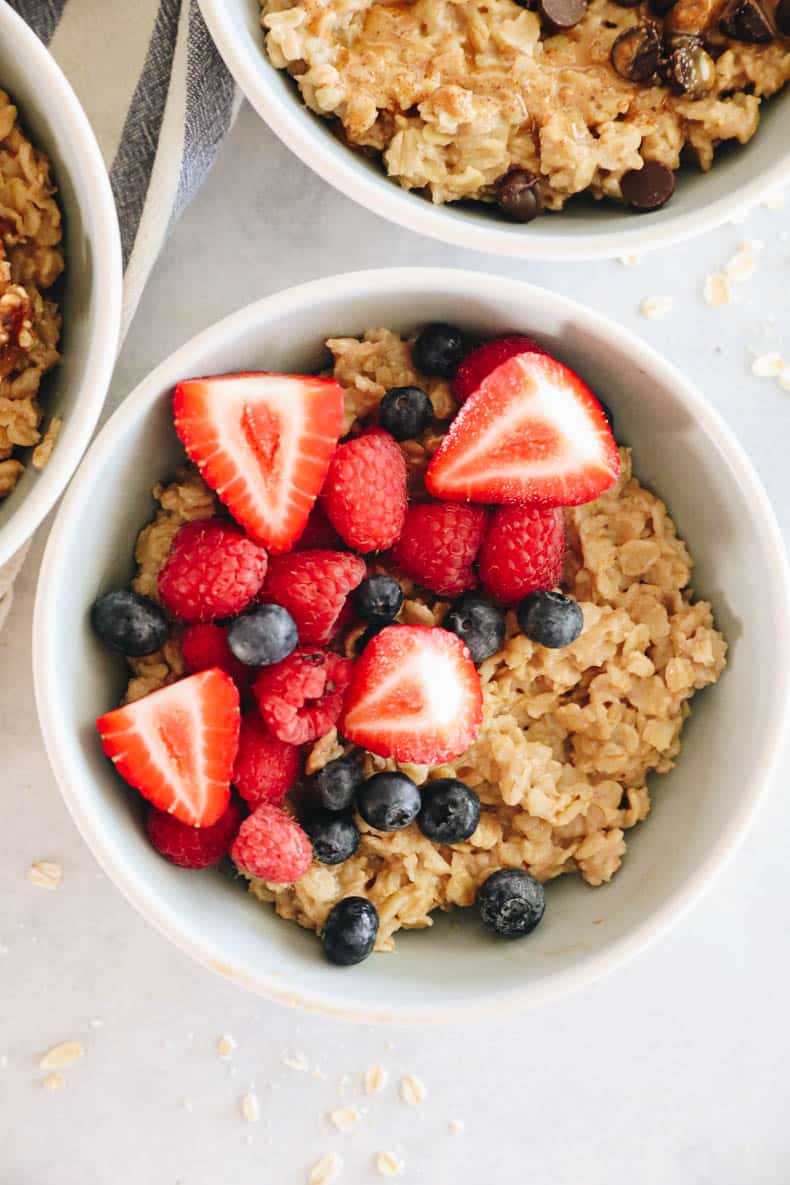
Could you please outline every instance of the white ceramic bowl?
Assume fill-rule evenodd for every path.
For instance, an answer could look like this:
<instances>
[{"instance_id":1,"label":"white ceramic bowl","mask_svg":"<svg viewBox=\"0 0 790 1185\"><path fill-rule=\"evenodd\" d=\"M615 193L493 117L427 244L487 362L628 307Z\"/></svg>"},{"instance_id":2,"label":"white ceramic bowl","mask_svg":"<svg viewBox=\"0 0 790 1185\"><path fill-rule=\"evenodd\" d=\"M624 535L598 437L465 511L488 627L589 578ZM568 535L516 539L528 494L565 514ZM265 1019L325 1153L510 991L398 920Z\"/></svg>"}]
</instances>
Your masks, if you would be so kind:
<instances>
[{"instance_id":1,"label":"white ceramic bowl","mask_svg":"<svg viewBox=\"0 0 790 1185\"><path fill-rule=\"evenodd\" d=\"M738 214L790 178L790 148L786 133L790 92L764 104L760 132L746 148L722 151L712 173L704 175L692 169L682 171L673 200L662 210L637 216L609 202L572 204L560 216L546 216L527 226L510 225L482 207L454 205L436 206L387 178L379 165L339 143L327 123L304 108L292 79L272 66L264 53L259 0L199 0L203 15L222 56L248 100L281 140L318 174L348 196L379 215L408 228L454 245L512 257L574 261L642 252L689 238Z\"/></svg>"},{"instance_id":2,"label":"white ceramic bowl","mask_svg":"<svg viewBox=\"0 0 790 1185\"><path fill-rule=\"evenodd\" d=\"M548 1000L611 969L657 937L696 900L738 845L773 768L787 712L790 657L788 579L781 538L762 487L734 437L697 390L637 337L563 297L499 276L440 269L369 271L305 284L247 307L198 336L155 370L127 399L94 442L68 492L51 533L39 582L34 627L36 699L49 756L70 811L105 871L152 923L198 960L252 990L287 1001L363 1018L440 1019L464 1011ZM731 647L729 666L720 683L697 698L677 770L656 782L655 806L648 821L629 835L629 856L611 885L593 890L571 876L549 886L547 920L529 939L509 945L486 936L475 917L442 916L433 929L399 936L397 955L374 957L352 971L325 964L315 936L279 919L244 892L238 882L216 872L188 873L166 863L149 847L141 826L141 800L121 782L101 753L93 718L118 702L125 680L124 663L103 649L91 634L87 610L98 593L129 581L135 535L152 515L151 485L172 474L184 457L171 424L171 392L176 381L187 376L246 369L307 370L321 365L324 339L383 325L407 331L436 318L487 334L517 329L535 336L585 378L612 405L621 438L633 444L638 475L666 498L696 560L694 589L711 599Z\"/></svg>"},{"instance_id":3,"label":"white ceramic bowl","mask_svg":"<svg viewBox=\"0 0 790 1185\"><path fill-rule=\"evenodd\" d=\"M43 380L41 396L47 424L53 416L63 417L63 427L49 462L41 473L28 466L12 494L0 502L0 566L19 550L53 506L76 467L93 432L107 392L118 344L122 285L121 250L116 213L106 169L90 125L70 85L42 43L8 4L0 4L0 88L8 91L18 107L22 124L34 144L49 155L64 217L64 249L67 267L54 291L63 313L62 363Z\"/></svg>"}]
</instances>

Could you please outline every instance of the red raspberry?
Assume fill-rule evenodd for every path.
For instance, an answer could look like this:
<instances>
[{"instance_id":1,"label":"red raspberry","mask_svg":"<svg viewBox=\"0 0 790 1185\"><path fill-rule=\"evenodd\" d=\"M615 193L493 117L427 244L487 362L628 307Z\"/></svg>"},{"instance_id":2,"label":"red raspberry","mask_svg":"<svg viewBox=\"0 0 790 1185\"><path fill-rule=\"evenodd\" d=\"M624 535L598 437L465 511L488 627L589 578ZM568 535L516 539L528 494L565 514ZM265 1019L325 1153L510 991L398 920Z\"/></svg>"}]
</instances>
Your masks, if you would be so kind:
<instances>
[{"instance_id":1,"label":"red raspberry","mask_svg":"<svg viewBox=\"0 0 790 1185\"><path fill-rule=\"evenodd\" d=\"M291 884L301 878L309 868L313 857L312 845L307 835L295 820L281 809L268 803L263 803L242 824L231 850L231 857L242 872L272 883Z\"/></svg>"},{"instance_id":2,"label":"red raspberry","mask_svg":"<svg viewBox=\"0 0 790 1185\"><path fill-rule=\"evenodd\" d=\"M311 513L304 530L292 547L292 551L300 551L308 549L343 550L344 543L327 518L320 502L316 502Z\"/></svg>"},{"instance_id":3,"label":"red raspberry","mask_svg":"<svg viewBox=\"0 0 790 1185\"><path fill-rule=\"evenodd\" d=\"M264 722L270 731L281 740L297 745L323 737L333 726L341 714L344 694L351 677L352 661L330 652L300 648L281 662L263 669L253 687Z\"/></svg>"},{"instance_id":4,"label":"red raspberry","mask_svg":"<svg viewBox=\"0 0 790 1185\"><path fill-rule=\"evenodd\" d=\"M260 588L266 573L267 553L234 526L216 519L187 522L175 536L166 562L159 576L159 592L163 605L172 616L187 622L203 622L236 615L248 605Z\"/></svg>"},{"instance_id":5,"label":"red raspberry","mask_svg":"<svg viewBox=\"0 0 790 1185\"><path fill-rule=\"evenodd\" d=\"M237 660L228 647L226 629L215 624L207 623L189 626L183 635L181 644L184 663L188 672L193 673L217 666L228 674L242 691L248 690L251 682L252 670Z\"/></svg>"},{"instance_id":6,"label":"red raspberry","mask_svg":"<svg viewBox=\"0 0 790 1185\"><path fill-rule=\"evenodd\" d=\"M323 506L330 521L347 545L362 553L385 549L391 546L399 536L406 510L406 465L400 449L391 435L376 428L338 447L331 462L323 493Z\"/></svg>"},{"instance_id":7,"label":"red raspberry","mask_svg":"<svg viewBox=\"0 0 790 1185\"><path fill-rule=\"evenodd\" d=\"M498 338L485 343L476 349L461 362L456 371L453 380L453 392L457 401L462 405L493 370L513 356L522 353L532 353L545 354L544 350L531 339L524 336L514 335Z\"/></svg>"},{"instance_id":8,"label":"red raspberry","mask_svg":"<svg viewBox=\"0 0 790 1185\"><path fill-rule=\"evenodd\" d=\"M252 809L256 809L263 801L279 807L300 774L301 754L299 747L284 742L270 733L257 711L253 710L245 715L241 722L238 751L231 780L233 784Z\"/></svg>"},{"instance_id":9,"label":"red raspberry","mask_svg":"<svg viewBox=\"0 0 790 1185\"><path fill-rule=\"evenodd\" d=\"M333 636L349 593L359 585L366 575L366 566L361 558L348 552L321 550L308 550L272 558L260 596L261 601L278 604L288 610L296 623L301 644L324 644Z\"/></svg>"},{"instance_id":10,"label":"red raspberry","mask_svg":"<svg viewBox=\"0 0 790 1185\"><path fill-rule=\"evenodd\" d=\"M427 588L443 596L454 597L476 586L478 582L472 567L482 542L488 516L486 510L480 507L451 503L417 503L409 506L401 535L393 550L395 560L405 573Z\"/></svg>"},{"instance_id":11,"label":"red raspberry","mask_svg":"<svg viewBox=\"0 0 790 1185\"><path fill-rule=\"evenodd\" d=\"M494 513L480 551L479 567L482 583L492 596L501 602L514 603L532 591L553 589L561 579L565 549L564 514L561 508L539 509L523 506L499 507Z\"/></svg>"},{"instance_id":12,"label":"red raspberry","mask_svg":"<svg viewBox=\"0 0 790 1185\"><path fill-rule=\"evenodd\" d=\"M191 869L202 869L218 864L230 847L241 825L241 813L237 804L231 801L225 811L216 822L206 827L196 827L182 822L169 813L151 806L146 817L146 828L151 844L164 858L181 867Z\"/></svg>"}]
</instances>

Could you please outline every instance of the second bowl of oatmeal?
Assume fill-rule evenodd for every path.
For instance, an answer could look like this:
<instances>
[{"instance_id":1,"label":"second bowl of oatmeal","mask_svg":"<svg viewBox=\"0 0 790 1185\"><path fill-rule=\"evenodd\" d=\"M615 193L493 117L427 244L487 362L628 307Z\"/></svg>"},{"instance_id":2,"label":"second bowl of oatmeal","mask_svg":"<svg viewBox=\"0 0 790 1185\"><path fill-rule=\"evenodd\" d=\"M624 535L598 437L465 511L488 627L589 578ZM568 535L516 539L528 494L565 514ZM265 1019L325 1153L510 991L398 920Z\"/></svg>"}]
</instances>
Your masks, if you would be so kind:
<instances>
[{"instance_id":1,"label":"second bowl of oatmeal","mask_svg":"<svg viewBox=\"0 0 790 1185\"><path fill-rule=\"evenodd\" d=\"M200 0L205 19L226 62L248 99L279 137L316 172L348 196L396 223L456 245L515 257L576 260L635 253L689 238L736 215L790 178L790 153L784 132L790 98L782 91L790 76L790 4L745 0L657 0L636 4L607 0L549 0L521 5L515 0L420 0L412 4L347 3L332 0Z\"/></svg>"},{"instance_id":2,"label":"second bowl of oatmeal","mask_svg":"<svg viewBox=\"0 0 790 1185\"><path fill-rule=\"evenodd\" d=\"M549 999L612 968L662 933L699 896L736 849L773 770L788 708L788 578L781 540L763 489L734 438L697 390L639 339L562 297L498 276L408 268L328 278L270 297L230 317L186 345L145 380L103 429L73 483L48 543L34 618L36 691L43 733L60 787L81 831L110 876L151 921L191 955L248 988L280 999L355 1017L421 1019ZM478 666L486 709L481 726L462 697L454 717L477 738L437 771L401 762L415 783L452 775L476 792L483 818L471 838L449 847L426 835L425 821L394 832L366 822L376 806L360 804L361 845L343 864L316 863L291 888L248 877L188 871L163 860L148 841L143 799L123 783L103 754L94 723L129 696L132 709L184 684L183 626L174 629L160 654L126 663L103 647L90 627L90 609L99 594L134 583L138 593L160 596L170 612L183 610L184 585L172 566L169 589L159 580L176 532L206 519L230 529L197 471L190 470L173 422L173 390L187 377L267 370L293 375L332 372L344 394L334 436L380 423L384 389L420 384L430 394L432 429L404 445L413 498L420 499L425 462L456 413L460 380L436 377L448 359L413 344L416 332L437 321L452 322L469 340L524 333L580 376L614 417L622 470L615 486L616 452L589 470L604 495L566 512L567 548L562 587L582 605L584 631L564 650L535 645L530 623L509 613L504 648ZM539 928L517 944L494 939L471 910L477 888L496 868L520 865L546 884L546 915ZM315 936L333 904L350 895L368 897L378 910L380 951L351 973L323 961ZM403 576L425 557L405 554L405 528L394 560L407 597L397 628L370 640L364 650L443 622L457 589L437 599ZM349 700L339 725L357 738L356 756L368 777L381 767L370 713L354 720ZM184 385L178 429L193 454L200 439L185 427L192 411L212 404L212 384ZM282 396L332 401L340 392L333 382L301 379ZM263 599L295 606L287 577L272 557ZM580 390L578 407L593 408L594 437L576 416L576 441L610 440L599 406ZM302 752L313 770L348 748L331 736ZM502 599L513 601L489 559L480 552L479 573ZM195 684L204 706L224 685L219 673ZM553 364L534 354L517 364L550 375ZM161 849L173 841L161 819L152 838ZM341 511L324 501L332 522L347 534ZM265 431L270 417L256 413L247 421ZM212 610L223 620L235 610L225 602ZM261 715L271 706L256 683ZM118 768L128 768L128 738ZM361 562L346 550L349 571Z\"/></svg>"},{"instance_id":3,"label":"second bowl of oatmeal","mask_svg":"<svg viewBox=\"0 0 790 1185\"><path fill-rule=\"evenodd\" d=\"M95 428L111 377L119 335L122 283L120 234L110 184L95 135L78 100L54 59L11 5L0 5L0 567L17 554L55 503L72 474Z\"/></svg>"}]
</instances>

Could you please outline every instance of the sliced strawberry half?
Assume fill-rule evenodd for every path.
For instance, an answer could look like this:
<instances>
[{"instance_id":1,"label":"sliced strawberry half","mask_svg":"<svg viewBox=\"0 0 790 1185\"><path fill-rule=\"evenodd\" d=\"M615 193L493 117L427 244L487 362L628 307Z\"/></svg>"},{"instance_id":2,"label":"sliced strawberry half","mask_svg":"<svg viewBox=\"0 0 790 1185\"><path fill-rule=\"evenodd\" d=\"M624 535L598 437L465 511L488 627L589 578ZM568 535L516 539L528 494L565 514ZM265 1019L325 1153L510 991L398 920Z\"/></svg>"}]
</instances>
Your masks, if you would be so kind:
<instances>
[{"instance_id":1,"label":"sliced strawberry half","mask_svg":"<svg viewBox=\"0 0 790 1185\"><path fill-rule=\"evenodd\" d=\"M465 751L475 739L482 721L482 694L479 676L465 644L457 636L437 627L413 626L386 627L368 643L354 667L339 728L345 738L375 754L405 762L435 764L451 760Z\"/></svg>"},{"instance_id":2,"label":"sliced strawberry half","mask_svg":"<svg viewBox=\"0 0 790 1185\"><path fill-rule=\"evenodd\" d=\"M485 342L465 358L458 367L453 378L453 392L459 404L464 403L477 389L485 378L501 364L517 354L534 352L540 354L545 354L544 350L530 338L522 335L510 335Z\"/></svg>"},{"instance_id":3,"label":"sliced strawberry half","mask_svg":"<svg viewBox=\"0 0 790 1185\"><path fill-rule=\"evenodd\" d=\"M426 471L426 488L438 499L502 504L525 503L541 507L578 505L595 499L618 480L620 469L619 453L600 403L576 374L548 355L531 352L516 355L493 370L462 407Z\"/></svg>"},{"instance_id":4,"label":"sliced strawberry half","mask_svg":"<svg viewBox=\"0 0 790 1185\"><path fill-rule=\"evenodd\" d=\"M187 824L198 827L208 827L220 818L229 804L231 775L237 751L240 719L238 692L231 678L223 671L213 668L183 679L132 703L104 715L96 721L103 749L123 778L155 806Z\"/></svg>"},{"instance_id":5,"label":"sliced strawberry half","mask_svg":"<svg viewBox=\"0 0 790 1185\"><path fill-rule=\"evenodd\" d=\"M305 527L342 429L344 393L337 381L309 376L296 376L261 373L242 373L179 382L174 395L174 425L186 450L204 478L251 537L275 553L286 552Z\"/></svg>"}]
</instances>

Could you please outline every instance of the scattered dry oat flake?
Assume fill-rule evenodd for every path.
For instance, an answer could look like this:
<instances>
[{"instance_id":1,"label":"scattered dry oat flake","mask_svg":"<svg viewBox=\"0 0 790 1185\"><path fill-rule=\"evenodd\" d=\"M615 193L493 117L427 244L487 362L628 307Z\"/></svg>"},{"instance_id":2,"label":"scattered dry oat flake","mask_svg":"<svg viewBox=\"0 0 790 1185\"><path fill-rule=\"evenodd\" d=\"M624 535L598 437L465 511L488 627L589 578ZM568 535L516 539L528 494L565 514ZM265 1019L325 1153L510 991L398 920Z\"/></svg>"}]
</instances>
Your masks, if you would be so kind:
<instances>
[{"instance_id":1,"label":"scattered dry oat flake","mask_svg":"<svg viewBox=\"0 0 790 1185\"><path fill-rule=\"evenodd\" d=\"M259 1102L257 1096L253 1091L250 1091L244 1095L241 1101L241 1109L244 1119L249 1123L258 1123L260 1112Z\"/></svg>"},{"instance_id":2,"label":"scattered dry oat flake","mask_svg":"<svg viewBox=\"0 0 790 1185\"><path fill-rule=\"evenodd\" d=\"M57 863L50 861L39 861L32 864L29 869L28 874L29 880L38 887L50 890L55 890L60 886L63 874L62 866Z\"/></svg>"},{"instance_id":3,"label":"scattered dry oat flake","mask_svg":"<svg viewBox=\"0 0 790 1185\"><path fill-rule=\"evenodd\" d=\"M719 307L731 304L732 294L728 278L724 273L716 273L707 276L704 283L703 296L706 304L713 307Z\"/></svg>"},{"instance_id":4,"label":"scattered dry oat flake","mask_svg":"<svg viewBox=\"0 0 790 1185\"><path fill-rule=\"evenodd\" d=\"M297 1072L305 1072L308 1068L308 1061L304 1053L300 1051L292 1052L285 1052L282 1057L283 1064L289 1068Z\"/></svg>"},{"instance_id":5,"label":"scattered dry oat flake","mask_svg":"<svg viewBox=\"0 0 790 1185\"><path fill-rule=\"evenodd\" d=\"M415 1076L411 1075L406 1075L401 1079L400 1091L401 1097L404 1102L411 1106L420 1105L425 1099L427 1095L427 1091L423 1082Z\"/></svg>"},{"instance_id":6,"label":"scattered dry oat flake","mask_svg":"<svg viewBox=\"0 0 790 1185\"><path fill-rule=\"evenodd\" d=\"M361 1118L361 1113L356 1107L350 1106L348 1107L338 1108L330 1113L329 1118L333 1125L341 1132L347 1133L353 1130Z\"/></svg>"},{"instance_id":7,"label":"scattered dry oat flake","mask_svg":"<svg viewBox=\"0 0 790 1185\"><path fill-rule=\"evenodd\" d=\"M54 417L51 421L42 439L33 451L31 461L34 468L41 471L46 465L50 458L63 424L62 418Z\"/></svg>"},{"instance_id":8,"label":"scattered dry oat flake","mask_svg":"<svg viewBox=\"0 0 790 1185\"><path fill-rule=\"evenodd\" d=\"M307 1176L307 1185L329 1185L338 1180L343 1166L342 1158L336 1152L329 1152L313 1165Z\"/></svg>"},{"instance_id":9,"label":"scattered dry oat flake","mask_svg":"<svg viewBox=\"0 0 790 1185\"><path fill-rule=\"evenodd\" d=\"M640 305L639 310L642 316L649 319L660 319L664 317L671 311L673 304L672 298L668 296L655 296L643 299Z\"/></svg>"},{"instance_id":10,"label":"scattered dry oat flake","mask_svg":"<svg viewBox=\"0 0 790 1185\"><path fill-rule=\"evenodd\" d=\"M630 254L618 257L621 264L626 267L631 268L637 266L641 261L641 256L638 254Z\"/></svg>"},{"instance_id":11,"label":"scattered dry oat flake","mask_svg":"<svg viewBox=\"0 0 790 1185\"><path fill-rule=\"evenodd\" d=\"M369 1068L364 1072L363 1079L364 1088L367 1095L373 1095L379 1093L385 1088L388 1078L388 1071L382 1066L377 1064Z\"/></svg>"},{"instance_id":12,"label":"scattered dry oat flake","mask_svg":"<svg viewBox=\"0 0 790 1185\"><path fill-rule=\"evenodd\" d=\"M463 1120L457 1118L450 1121L449 1126L450 1133L455 1135L462 1134L465 1130L465 1124Z\"/></svg>"},{"instance_id":13,"label":"scattered dry oat flake","mask_svg":"<svg viewBox=\"0 0 790 1185\"><path fill-rule=\"evenodd\" d=\"M45 1071L52 1071L66 1069L77 1063L84 1056L84 1049L81 1043L77 1041L68 1041L59 1044L50 1049L41 1059L39 1064L41 1069Z\"/></svg>"},{"instance_id":14,"label":"scattered dry oat flake","mask_svg":"<svg viewBox=\"0 0 790 1185\"><path fill-rule=\"evenodd\" d=\"M52 1091L63 1088L65 1084L65 1077L59 1072L52 1072L43 1080L42 1084L45 1089Z\"/></svg>"},{"instance_id":15,"label":"scattered dry oat flake","mask_svg":"<svg viewBox=\"0 0 790 1185\"><path fill-rule=\"evenodd\" d=\"M223 1034L219 1039L217 1043L217 1051L220 1057L226 1059L232 1056L233 1052L237 1047L237 1043L234 1037L230 1034Z\"/></svg>"},{"instance_id":16,"label":"scattered dry oat flake","mask_svg":"<svg viewBox=\"0 0 790 1185\"><path fill-rule=\"evenodd\" d=\"M392 1178L401 1174L405 1165L394 1153L387 1151L379 1151L375 1156L374 1160L376 1169L379 1175Z\"/></svg>"},{"instance_id":17,"label":"scattered dry oat flake","mask_svg":"<svg viewBox=\"0 0 790 1185\"><path fill-rule=\"evenodd\" d=\"M753 275L756 268L756 262L750 250L742 249L725 264L725 275L732 281L738 283L745 281Z\"/></svg>"},{"instance_id":18,"label":"scattered dry oat flake","mask_svg":"<svg viewBox=\"0 0 790 1185\"><path fill-rule=\"evenodd\" d=\"M752 363L751 370L754 375L758 377L776 377L780 375L784 369L785 365L783 358L780 354L774 352L770 352L765 354L757 356Z\"/></svg>"}]
</instances>

